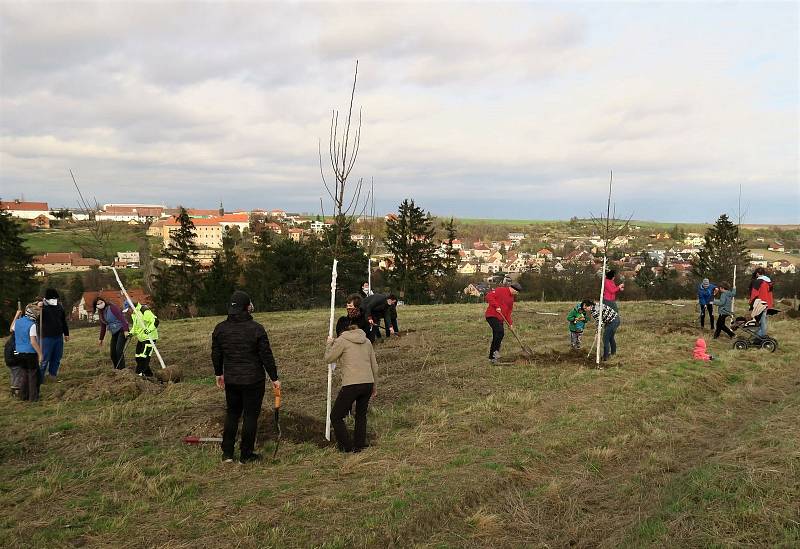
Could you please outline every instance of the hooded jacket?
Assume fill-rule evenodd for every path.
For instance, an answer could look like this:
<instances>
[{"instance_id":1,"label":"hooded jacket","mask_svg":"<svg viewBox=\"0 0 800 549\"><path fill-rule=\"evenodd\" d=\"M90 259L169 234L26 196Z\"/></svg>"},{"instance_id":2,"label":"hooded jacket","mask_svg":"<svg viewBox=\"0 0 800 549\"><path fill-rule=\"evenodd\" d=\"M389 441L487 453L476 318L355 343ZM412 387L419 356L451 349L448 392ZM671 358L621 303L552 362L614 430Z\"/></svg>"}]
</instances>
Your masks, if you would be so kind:
<instances>
[{"instance_id":1,"label":"hooded jacket","mask_svg":"<svg viewBox=\"0 0 800 549\"><path fill-rule=\"evenodd\" d=\"M736 294L736 290L734 287L733 289L722 291L718 299L714 300L713 304L718 306L718 311L719 315L732 315L732 300Z\"/></svg>"},{"instance_id":2,"label":"hooded jacket","mask_svg":"<svg viewBox=\"0 0 800 549\"><path fill-rule=\"evenodd\" d=\"M716 287L714 284L709 284L708 288L703 288L702 283L698 286L698 290L697 294L699 303L702 306L714 303L713 302L713 292Z\"/></svg>"},{"instance_id":3,"label":"hooded jacket","mask_svg":"<svg viewBox=\"0 0 800 549\"><path fill-rule=\"evenodd\" d=\"M767 308L772 308L774 304L773 301L773 283L770 278L764 275L762 275L752 282L750 290L750 304L752 306L756 298L760 299L767 304Z\"/></svg>"},{"instance_id":4,"label":"hooded jacket","mask_svg":"<svg viewBox=\"0 0 800 549\"><path fill-rule=\"evenodd\" d=\"M584 331L586 320L586 314L582 307L582 303L578 303L567 315L567 319L569 323L569 330L572 332L580 332Z\"/></svg>"},{"instance_id":5,"label":"hooded jacket","mask_svg":"<svg viewBox=\"0 0 800 549\"><path fill-rule=\"evenodd\" d=\"M696 341L695 346L693 352L693 357L695 360L710 361L711 357L706 351L706 343L704 339L698 338Z\"/></svg>"},{"instance_id":6,"label":"hooded jacket","mask_svg":"<svg viewBox=\"0 0 800 549\"><path fill-rule=\"evenodd\" d=\"M603 301L616 301L617 294L621 290L620 286L615 283L612 279L606 278L605 277L603 287Z\"/></svg>"},{"instance_id":7,"label":"hooded jacket","mask_svg":"<svg viewBox=\"0 0 800 549\"><path fill-rule=\"evenodd\" d=\"M349 330L342 333L333 343L328 345L323 359L326 364L335 363L342 372L342 386L370 383L375 383L377 375L377 364L374 350L371 343L362 330Z\"/></svg>"},{"instance_id":8,"label":"hooded jacket","mask_svg":"<svg viewBox=\"0 0 800 549\"><path fill-rule=\"evenodd\" d=\"M502 321L504 316L506 321L509 325L513 325L512 315L514 302L514 297L509 287L501 286L487 293L484 300L489 304L484 316L487 318L493 317ZM501 309L502 315L495 310L499 307Z\"/></svg>"},{"instance_id":9,"label":"hooded jacket","mask_svg":"<svg viewBox=\"0 0 800 549\"><path fill-rule=\"evenodd\" d=\"M41 335L43 338L48 337L56 337L69 336L69 331L65 311L62 305L58 302L54 305L50 303L46 300L41 312Z\"/></svg>"},{"instance_id":10,"label":"hooded jacket","mask_svg":"<svg viewBox=\"0 0 800 549\"><path fill-rule=\"evenodd\" d=\"M255 321L248 312L232 308L228 318L217 325L212 333L212 359L215 375L224 375L226 383L246 385L264 382L267 373L272 381L278 380L278 373L266 331L262 325Z\"/></svg>"}]
</instances>

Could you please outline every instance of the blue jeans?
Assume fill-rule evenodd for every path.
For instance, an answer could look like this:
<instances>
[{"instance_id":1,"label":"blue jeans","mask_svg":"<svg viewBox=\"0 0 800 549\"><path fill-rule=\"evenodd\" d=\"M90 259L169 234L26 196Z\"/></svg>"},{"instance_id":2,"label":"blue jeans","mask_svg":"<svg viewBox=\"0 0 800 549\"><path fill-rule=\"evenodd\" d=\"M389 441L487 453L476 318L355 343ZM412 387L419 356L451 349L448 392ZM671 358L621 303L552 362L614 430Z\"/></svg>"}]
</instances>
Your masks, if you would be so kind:
<instances>
[{"instance_id":1,"label":"blue jeans","mask_svg":"<svg viewBox=\"0 0 800 549\"><path fill-rule=\"evenodd\" d=\"M767 336L767 331L768 323L767 319L768 315L766 309L761 315L759 323L758 336L764 338Z\"/></svg>"},{"instance_id":2,"label":"blue jeans","mask_svg":"<svg viewBox=\"0 0 800 549\"><path fill-rule=\"evenodd\" d=\"M42 337L42 348L43 358L40 367L40 374L42 377L47 373L53 376L57 376L63 354L64 346L64 340L62 336L56 337Z\"/></svg>"},{"instance_id":3,"label":"blue jeans","mask_svg":"<svg viewBox=\"0 0 800 549\"><path fill-rule=\"evenodd\" d=\"M604 326L603 337L603 359L607 359L611 355L616 354L616 347L615 334L620 325L620 320L618 317L616 320Z\"/></svg>"}]
</instances>

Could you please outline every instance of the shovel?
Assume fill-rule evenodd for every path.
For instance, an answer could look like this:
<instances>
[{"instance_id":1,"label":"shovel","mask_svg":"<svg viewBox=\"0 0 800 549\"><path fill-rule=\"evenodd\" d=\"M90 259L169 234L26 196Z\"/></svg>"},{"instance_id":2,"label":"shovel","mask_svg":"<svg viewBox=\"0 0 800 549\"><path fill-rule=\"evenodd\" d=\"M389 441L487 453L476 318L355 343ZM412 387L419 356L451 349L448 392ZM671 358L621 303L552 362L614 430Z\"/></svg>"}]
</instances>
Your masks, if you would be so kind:
<instances>
[{"instance_id":1,"label":"shovel","mask_svg":"<svg viewBox=\"0 0 800 549\"><path fill-rule=\"evenodd\" d=\"M276 434L276 443L275 448L272 459L275 460L276 458L282 434L279 422L279 416L281 404L281 389L278 387L273 387L274 399L274 419Z\"/></svg>"},{"instance_id":2,"label":"shovel","mask_svg":"<svg viewBox=\"0 0 800 549\"><path fill-rule=\"evenodd\" d=\"M214 442L221 443L223 439L220 437L203 437L191 436L187 436L182 439L184 443L192 445L196 445L201 443Z\"/></svg>"},{"instance_id":3,"label":"shovel","mask_svg":"<svg viewBox=\"0 0 800 549\"><path fill-rule=\"evenodd\" d=\"M532 350L528 346L524 344L514 328L506 319L502 312L498 314L500 314L504 321L508 326L514 336L520 345L523 351L529 358L533 358L534 354Z\"/></svg>"}]
</instances>

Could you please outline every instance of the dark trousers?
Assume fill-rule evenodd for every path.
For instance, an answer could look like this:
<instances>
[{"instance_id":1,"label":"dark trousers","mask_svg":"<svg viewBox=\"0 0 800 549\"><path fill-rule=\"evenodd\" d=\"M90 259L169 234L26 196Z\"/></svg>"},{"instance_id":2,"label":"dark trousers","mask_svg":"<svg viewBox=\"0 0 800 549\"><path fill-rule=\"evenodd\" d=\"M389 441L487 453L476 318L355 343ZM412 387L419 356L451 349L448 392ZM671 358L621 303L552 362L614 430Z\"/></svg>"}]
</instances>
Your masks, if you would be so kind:
<instances>
[{"instance_id":1,"label":"dark trousers","mask_svg":"<svg viewBox=\"0 0 800 549\"><path fill-rule=\"evenodd\" d=\"M18 355L18 366L20 367L19 390L17 394L21 400L38 401L40 392L39 391L41 383L41 377L39 368L38 355L34 353L22 353Z\"/></svg>"},{"instance_id":2,"label":"dark trousers","mask_svg":"<svg viewBox=\"0 0 800 549\"><path fill-rule=\"evenodd\" d=\"M374 385L370 383L349 385L341 387L332 409L330 418L339 450L349 452L355 449L359 450L366 447L367 421L368 404L371 397ZM354 440L352 442L343 419L349 414L354 401L356 405Z\"/></svg>"},{"instance_id":3,"label":"dark trousers","mask_svg":"<svg viewBox=\"0 0 800 549\"><path fill-rule=\"evenodd\" d=\"M227 406L222 445L222 449L224 456L232 458L238 429L239 420L243 415L243 423L240 450L241 457L245 458L253 454L257 429L257 421L260 413L265 392L265 380L254 384L241 385L225 383L226 402Z\"/></svg>"},{"instance_id":4,"label":"dark trousers","mask_svg":"<svg viewBox=\"0 0 800 549\"><path fill-rule=\"evenodd\" d=\"M498 318L492 317L486 317L486 322L490 325L492 332L492 340L489 352L489 358L493 360L495 351L499 352L504 335L504 322Z\"/></svg>"},{"instance_id":5,"label":"dark trousers","mask_svg":"<svg viewBox=\"0 0 800 549\"><path fill-rule=\"evenodd\" d=\"M620 325L620 321L618 317L617 319L603 327L603 359L606 360L612 355L616 353L616 347L615 334Z\"/></svg>"},{"instance_id":6,"label":"dark trousers","mask_svg":"<svg viewBox=\"0 0 800 549\"><path fill-rule=\"evenodd\" d=\"M712 330L716 327L715 326L713 312L713 304L709 304L704 305L700 304L700 322L701 328L705 326L705 321L706 309L708 312L710 322L710 326Z\"/></svg>"},{"instance_id":7,"label":"dark trousers","mask_svg":"<svg viewBox=\"0 0 800 549\"><path fill-rule=\"evenodd\" d=\"M125 369L124 351L126 339L122 330L120 330L116 333L112 334L110 345L110 354L113 366L117 369Z\"/></svg>"},{"instance_id":8,"label":"dark trousers","mask_svg":"<svg viewBox=\"0 0 800 549\"><path fill-rule=\"evenodd\" d=\"M726 322L729 315L720 314L717 319L716 328L713 338L715 339L719 337L721 331L724 331L729 337L733 338L735 334L732 330L727 327Z\"/></svg>"},{"instance_id":9,"label":"dark trousers","mask_svg":"<svg viewBox=\"0 0 800 549\"><path fill-rule=\"evenodd\" d=\"M136 363L136 375L141 374L148 377L154 376L149 365L153 351L152 345L147 341L138 341L135 349L136 355L135 359Z\"/></svg>"}]
</instances>

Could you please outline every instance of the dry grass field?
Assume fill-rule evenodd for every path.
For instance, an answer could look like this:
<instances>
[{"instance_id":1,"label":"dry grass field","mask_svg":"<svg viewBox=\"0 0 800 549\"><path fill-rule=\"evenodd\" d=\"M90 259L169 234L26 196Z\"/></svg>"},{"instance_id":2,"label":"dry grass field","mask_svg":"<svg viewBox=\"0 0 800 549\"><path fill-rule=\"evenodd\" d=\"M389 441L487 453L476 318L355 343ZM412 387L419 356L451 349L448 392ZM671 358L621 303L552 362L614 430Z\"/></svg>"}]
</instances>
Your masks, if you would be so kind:
<instances>
[{"instance_id":1,"label":"dry grass field","mask_svg":"<svg viewBox=\"0 0 800 549\"><path fill-rule=\"evenodd\" d=\"M40 403L20 403L0 395L0 546L7 547L642 547L800 546L800 320L773 316L770 333L781 342L778 352L734 351L728 341L707 341L718 361L694 363L690 353L698 333L693 307L623 302L618 355L604 370L593 369L584 354L569 353L565 316L572 304L519 303L514 315L521 336L537 352L534 361L523 360L510 332L504 343L504 364L490 365L485 357L489 334L480 305L405 307L400 310L400 326L407 334L376 347L382 375L369 418L371 448L359 454L342 455L323 440L326 368L321 362L327 319L325 310L255 315L268 329L284 386L283 439L276 460L246 465L223 465L216 445L186 446L180 440L187 435L219 436L224 412L224 394L213 385L209 336L218 318L163 322L161 346L167 363L183 368L183 381L161 385L138 380L130 371L112 372L106 349L96 347L96 330L77 330L67 346L60 383L43 385ZM268 457L274 447L271 399L266 399L257 442Z\"/></svg>"}]
</instances>

